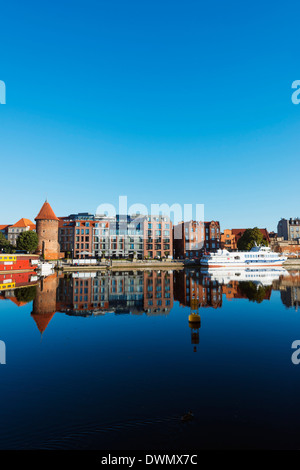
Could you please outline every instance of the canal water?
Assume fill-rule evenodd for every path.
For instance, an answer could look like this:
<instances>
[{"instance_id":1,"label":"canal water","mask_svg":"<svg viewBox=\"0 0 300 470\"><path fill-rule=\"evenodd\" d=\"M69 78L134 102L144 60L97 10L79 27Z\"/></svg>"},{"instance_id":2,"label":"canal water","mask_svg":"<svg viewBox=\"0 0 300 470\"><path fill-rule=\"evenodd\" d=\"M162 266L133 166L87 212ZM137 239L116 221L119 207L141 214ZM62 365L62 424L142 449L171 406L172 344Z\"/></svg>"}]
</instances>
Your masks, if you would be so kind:
<instances>
[{"instance_id":1,"label":"canal water","mask_svg":"<svg viewBox=\"0 0 300 470\"><path fill-rule=\"evenodd\" d=\"M25 282L5 276L0 294L0 338L6 345L6 364L0 364L0 449L105 449L114 450L282 449L300 449L300 408L299 403L300 381L300 354L291 345L300 338L300 272L275 271L203 272L196 268L182 271L162 271L54 274L43 279L27 278Z\"/></svg>"}]
</instances>

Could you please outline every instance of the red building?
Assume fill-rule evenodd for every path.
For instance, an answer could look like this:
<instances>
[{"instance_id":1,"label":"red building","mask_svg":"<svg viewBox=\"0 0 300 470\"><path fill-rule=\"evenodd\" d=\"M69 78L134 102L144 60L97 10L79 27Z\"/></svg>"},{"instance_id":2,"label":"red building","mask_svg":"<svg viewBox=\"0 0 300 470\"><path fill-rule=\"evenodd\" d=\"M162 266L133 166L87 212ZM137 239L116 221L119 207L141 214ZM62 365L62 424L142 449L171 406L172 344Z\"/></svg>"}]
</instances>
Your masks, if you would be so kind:
<instances>
[{"instance_id":1,"label":"red building","mask_svg":"<svg viewBox=\"0 0 300 470\"><path fill-rule=\"evenodd\" d=\"M82 258L98 256L98 252L101 251L102 244L100 239L102 232L102 228L97 227L101 225L96 221L89 218L79 218L71 219L68 217L59 217L59 226L58 237L61 251L65 252L67 257L76 258Z\"/></svg>"},{"instance_id":2,"label":"red building","mask_svg":"<svg viewBox=\"0 0 300 470\"><path fill-rule=\"evenodd\" d=\"M30 254L8 254L0 253L0 272L12 271L25 270L35 270L38 264L39 256Z\"/></svg>"},{"instance_id":3,"label":"red building","mask_svg":"<svg viewBox=\"0 0 300 470\"><path fill-rule=\"evenodd\" d=\"M192 220L188 222L181 222L173 227L173 236L174 258L199 258L203 249L204 245L204 222L194 221Z\"/></svg>"},{"instance_id":4,"label":"red building","mask_svg":"<svg viewBox=\"0 0 300 470\"><path fill-rule=\"evenodd\" d=\"M204 222L205 230L205 243L204 248L205 246L206 251L215 251L220 248L220 223L217 221L211 221L209 222Z\"/></svg>"},{"instance_id":5,"label":"red building","mask_svg":"<svg viewBox=\"0 0 300 470\"><path fill-rule=\"evenodd\" d=\"M27 287L32 285L36 285L38 280L36 272L33 270L29 271L23 272L18 272L0 273L0 291L3 292L7 292L7 291L22 287Z\"/></svg>"},{"instance_id":6,"label":"red building","mask_svg":"<svg viewBox=\"0 0 300 470\"><path fill-rule=\"evenodd\" d=\"M187 222L182 222L175 226L173 230L174 258L200 258L204 251L216 251L220 246L220 225L218 221L201 222L199 221L191 221Z\"/></svg>"}]
</instances>

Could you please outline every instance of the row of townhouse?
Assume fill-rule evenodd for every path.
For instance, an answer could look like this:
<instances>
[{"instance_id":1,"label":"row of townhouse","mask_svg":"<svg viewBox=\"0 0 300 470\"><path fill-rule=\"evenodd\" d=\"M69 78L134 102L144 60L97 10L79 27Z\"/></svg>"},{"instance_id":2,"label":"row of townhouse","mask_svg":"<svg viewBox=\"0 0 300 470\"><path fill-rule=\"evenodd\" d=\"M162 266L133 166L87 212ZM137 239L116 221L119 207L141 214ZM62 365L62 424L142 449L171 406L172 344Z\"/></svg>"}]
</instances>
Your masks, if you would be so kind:
<instances>
[{"instance_id":1,"label":"row of townhouse","mask_svg":"<svg viewBox=\"0 0 300 470\"><path fill-rule=\"evenodd\" d=\"M114 217L109 217L102 215L94 215L87 213L79 213L59 218L59 230L58 237L61 250L66 253L67 257L79 258L90 257L96 257L123 258L136 257L140 259L167 258L189 258L194 257L199 258L204 251L213 251L220 247L220 225L218 221L204 222L182 222L174 227L169 217L164 215L144 216L139 214L133 215L118 215Z\"/></svg>"},{"instance_id":2,"label":"row of townhouse","mask_svg":"<svg viewBox=\"0 0 300 470\"><path fill-rule=\"evenodd\" d=\"M172 257L173 252L172 229L172 223L169 217L161 215L157 216L125 215L119 215L112 217L92 215L88 213L81 213L77 214L73 214L67 217L60 217L58 238L61 249L69 256L79 258L92 256L97 257L110 257L121 258L136 257L141 259L146 258L165 258Z\"/></svg>"}]
</instances>

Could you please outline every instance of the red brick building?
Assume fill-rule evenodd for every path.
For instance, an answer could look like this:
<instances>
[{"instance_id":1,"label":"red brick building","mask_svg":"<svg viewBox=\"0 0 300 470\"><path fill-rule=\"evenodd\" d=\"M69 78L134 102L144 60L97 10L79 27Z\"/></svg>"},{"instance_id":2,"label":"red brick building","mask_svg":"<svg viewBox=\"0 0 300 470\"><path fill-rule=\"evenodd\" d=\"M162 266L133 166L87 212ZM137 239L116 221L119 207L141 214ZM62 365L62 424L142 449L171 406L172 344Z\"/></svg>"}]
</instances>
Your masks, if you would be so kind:
<instances>
[{"instance_id":1,"label":"red brick building","mask_svg":"<svg viewBox=\"0 0 300 470\"><path fill-rule=\"evenodd\" d=\"M61 217L59 220L59 232L58 237L61 251L65 252L67 257L80 258L92 257L95 256L95 240L97 240L96 245L98 249L99 241L99 235L94 235L95 229L98 224L96 221L89 218L78 218L71 220Z\"/></svg>"},{"instance_id":2,"label":"red brick building","mask_svg":"<svg viewBox=\"0 0 300 470\"><path fill-rule=\"evenodd\" d=\"M205 232L205 247L206 251L215 251L220 248L220 223L217 221L210 221L208 222L204 222Z\"/></svg>"},{"instance_id":3,"label":"red brick building","mask_svg":"<svg viewBox=\"0 0 300 470\"><path fill-rule=\"evenodd\" d=\"M173 232L174 256L176 258L200 258L204 251L216 251L220 246L220 225L218 221L208 221L204 222L196 221L190 221L188 222L182 222L174 227Z\"/></svg>"},{"instance_id":4,"label":"red brick building","mask_svg":"<svg viewBox=\"0 0 300 470\"><path fill-rule=\"evenodd\" d=\"M173 227L173 236L174 258L199 258L204 247L205 236L204 231L204 223L192 220L188 222L181 222Z\"/></svg>"}]
</instances>

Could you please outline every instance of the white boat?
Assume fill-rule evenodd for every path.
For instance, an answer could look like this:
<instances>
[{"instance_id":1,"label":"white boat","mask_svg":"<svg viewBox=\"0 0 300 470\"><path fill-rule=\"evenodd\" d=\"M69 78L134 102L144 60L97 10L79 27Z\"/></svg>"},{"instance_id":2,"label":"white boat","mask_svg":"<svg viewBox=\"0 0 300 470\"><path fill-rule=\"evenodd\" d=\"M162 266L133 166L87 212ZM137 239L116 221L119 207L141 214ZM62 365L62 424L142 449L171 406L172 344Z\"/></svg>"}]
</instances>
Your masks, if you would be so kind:
<instances>
[{"instance_id":1,"label":"white boat","mask_svg":"<svg viewBox=\"0 0 300 470\"><path fill-rule=\"evenodd\" d=\"M284 254L274 252L268 247L255 245L250 251L242 251L230 252L224 249L219 249L214 253L204 254L200 261L201 266L204 266L208 268L237 267L267 267L280 266L288 259Z\"/></svg>"}]
</instances>

